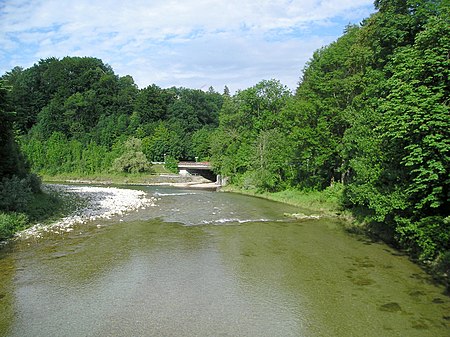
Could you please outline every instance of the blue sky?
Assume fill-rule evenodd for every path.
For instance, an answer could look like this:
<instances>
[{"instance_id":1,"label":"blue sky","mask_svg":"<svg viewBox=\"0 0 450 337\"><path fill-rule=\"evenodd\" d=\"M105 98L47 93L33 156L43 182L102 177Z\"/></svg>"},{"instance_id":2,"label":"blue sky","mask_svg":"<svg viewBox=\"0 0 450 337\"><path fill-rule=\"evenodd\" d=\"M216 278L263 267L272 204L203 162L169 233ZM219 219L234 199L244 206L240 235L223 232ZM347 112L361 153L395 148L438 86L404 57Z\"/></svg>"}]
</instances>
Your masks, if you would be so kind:
<instances>
[{"instance_id":1,"label":"blue sky","mask_svg":"<svg viewBox=\"0 0 450 337\"><path fill-rule=\"evenodd\" d=\"M336 40L342 33L347 23L357 24L374 12L372 0L212 0L22 0L0 0L0 75L16 66L27 68L45 57L90 56L99 58L111 66L119 76L131 75L140 88L153 84L163 87L180 86L191 88L206 89L211 86L221 92L226 84L232 92L252 86L262 80L275 78L294 90L300 78L302 69L315 50Z\"/></svg>"}]
</instances>

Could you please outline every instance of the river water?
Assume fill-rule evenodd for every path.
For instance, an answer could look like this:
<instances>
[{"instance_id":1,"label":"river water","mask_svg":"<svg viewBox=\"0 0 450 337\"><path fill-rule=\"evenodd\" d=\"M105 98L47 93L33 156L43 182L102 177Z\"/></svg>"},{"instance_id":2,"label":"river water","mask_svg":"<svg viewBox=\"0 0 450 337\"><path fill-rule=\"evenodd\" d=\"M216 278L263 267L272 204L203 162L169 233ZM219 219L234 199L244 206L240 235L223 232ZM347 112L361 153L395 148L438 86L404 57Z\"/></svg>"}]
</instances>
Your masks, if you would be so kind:
<instances>
[{"instance_id":1,"label":"river water","mask_svg":"<svg viewBox=\"0 0 450 337\"><path fill-rule=\"evenodd\" d=\"M330 219L310 220L292 220L283 214L299 212L297 208L256 198L233 194L159 187L133 188L151 201L135 210L70 222L64 230L45 230L19 238L0 248L0 336L297 336L364 337L377 336L421 336L450 337L450 302L442 287L438 286L419 268L402 255L385 245L347 234L339 221Z\"/></svg>"}]
</instances>

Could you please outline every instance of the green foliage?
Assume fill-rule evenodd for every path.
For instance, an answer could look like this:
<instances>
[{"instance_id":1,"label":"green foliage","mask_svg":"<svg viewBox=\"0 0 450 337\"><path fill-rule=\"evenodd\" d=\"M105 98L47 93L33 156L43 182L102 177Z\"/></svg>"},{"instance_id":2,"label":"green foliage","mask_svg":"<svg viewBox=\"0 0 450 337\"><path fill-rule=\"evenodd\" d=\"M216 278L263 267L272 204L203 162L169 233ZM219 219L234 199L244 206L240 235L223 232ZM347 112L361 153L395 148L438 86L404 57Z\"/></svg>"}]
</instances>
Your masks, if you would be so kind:
<instances>
[{"instance_id":1,"label":"green foliage","mask_svg":"<svg viewBox=\"0 0 450 337\"><path fill-rule=\"evenodd\" d=\"M18 147L14 137L13 129L12 129L15 116L11 111L10 103L8 97L8 93L9 89L6 85L4 81L0 81L0 159L0 180L4 177L10 177L13 175L18 175L22 177L27 174L27 168Z\"/></svg>"},{"instance_id":2,"label":"green foliage","mask_svg":"<svg viewBox=\"0 0 450 337\"><path fill-rule=\"evenodd\" d=\"M330 45L316 52L306 68L301 82L297 90L295 98L283 111L284 118L292 120L286 127L286 134L291 130L290 137L297 148L296 161L299 166L297 183L303 187L325 188L335 181L344 182L348 175L349 161L346 145L343 139L353 120L351 115L355 113L355 100L364 89L364 62L367 55L365 48L357 46L357 42L361 29L350 25L343 36Z\"/></svg>"},{"instance_id":3,"label":"green foliage","mask_svg":"<svg viewBox=\"0 0 450 337\"><path fill-rule=\"evenodd\" d=\"M416 35L415 43L398 51L395 55L389 69L392 74L386 85L389 91L388 95L381 106L382 112L385 116L382 126L384 144L389 144L389 151L394 152L405 175L408 182L405 188L408 199L413 205L415 211L425 215L440 214L445 206L450 201L448 193L450 185L450 110L448 104L448 99L450 92L448 81L450 74L450 61L447 54L450 49L450 28L447 21L442 18L431 17L423 31Z\"/></svg>"},{"instance_id":4,"label":"green foliage","mask_svg":"<svg viewBox=\"0 0 450 337\"><path fill-rule=\"evenodd\" d=\"M12 237L15 232L22 230L26 228L28 224L28 218L25 214L21 213L6 213L0 212L0 241L2 241Z\"/></svg>"},{"instance_id":5,"label":"green foliage","mask_svg":"<svg viewBox=\"0 0 450 337\"><path fill-rule=\"evenodd\" d=\"M398 235L398 239L401 244L408 249L413 256L417 257L422 261L432 261L438 256L440 252L448 251L450 248L450 217L444 218L440 216L432 216L423 218L418 221L412 221L409 219L402 218L397 220L398 225L396 230Z\"/></svg>"},{"instance_id":6,"label":"green foliage","mask_svg":"<svg viewBox=\"0 0 450 337\"><path fill-rule=\"evenodd\" d=\"M164 167L168 170L173 173L178 173L178 162L174 157L170 156L166 156L165 158L165 162Z\"/></svg>"},{"instance_id":7,"label":"green foliage","mask_svg":"<svg viewBox=\"0 0 450 337\"><path fill-rule=\"evenodd\" d=\"M4 85L4 81L0 81L0 155L1 159L0 164L0 241L12 237L16 231L24 229L29 223L29 218L36 219L42 219L48 212L41 212L47 207L51 207L57 202L51 202L41 190L41 183L39 178L35 175L30 173L28 166L25 162L24 158L20 152L14 137L13 124L17 119L17 115L10 113L10 108L7 89ZM47 201L45 207L37 207L37 199Z\"/></svg>"},{"instance_id":8,"label":"green foliage","mask_svg":"<svg viewBox=\"0 0 450 337\"><path fill-rule=\"evenodd\" d=\"M15 140L12 128L15 116L9 112L10 108L7 95L8 91L3 81L0 81L0 155L1 159L0 164L0 211L15 212L21 212L26 210L29 203L32 198L32 194L40 192L40 182L37 177L29 173L28 168L20 151Z\"/></svg>"},{"instance_id":9,"label":"green foliage","mask_svg":"<svg viewBox=\"0 0 450 337\"><path fill-rule=\"evenodd\" d=\"M212 134L211 147L211 157L214 167L224 175L229 176L236 182L240 180L242 184L259 188L277 189L284 176L283 165L287 160L288 155L286 151L286 137L277 128L278 124L282 122L281 111L291 96L289 90L277 80L261 81L261 82L250 88L239 92L233 97L225 96L221 111L219 128ZM240 175L244 175L241 179Z\"/></svg>"},{"instance_id":10,"label":"green foliage","mask_svg":"<svg viewBox=\"0 0 450 337\"><path fill-rule=\"evenodd\" d=\"M148 159L152 161L164 161L164 156L171 156L175 158L181 158L183 151L183 142L180 134L173 130L165 123L161 122L156 127L153 132L151 136L145 137L142 141L143 151Z\"/></svg>"},{"instance_id":11,"label":"green foliage","mask_svg":"<svg viewBox=\"0 0 450 337\"><path fill-rule=\"evenodd\" d=\"M139 91L136 99L134 104L134 108L138 115L139 115L140 123L144 124L158 121L163 119L167 117L169 107L175 99L175 94L171 91L162 89L157 86L153 84Z\"/></svg>"},{"instance_id":12,"label":"green foliage","mask_svg":"<svg viewBox=\"0 0 450 337\"><path fill-rule=\"evenodd\" d=\"M139 90L130 76L119 77L99 59L87 57L66 57L62 59L52 58L41 60L29 69L15 68L1 77L11 88L10 92L2 91L2 95L10 101L12 109L18 112L13 120L20 134L21 146L28 157L34 171L50 175L68 173L91 174L111 170L114 161L120 154L115 144L122 143L131 136L143 140L143 151L149 160L162 161L165 154L178 159L192 159L196 156L208 156L208 147L201 142L201 131L194 139L195 145L190 141L198 130L211 128L218 125L218 113L222 105L223 97L211 88L208 92L184 88L162 89L155 85ZM9 147L0 147L10 154L17 153L16 157L8 156L11 172L17 171L14 162L23 162L18 151L11 150L15 145L9 136ZM12 122L4 123L6 129L11 129Z\"/></svg>"},{"instance_id":13,"label":"green foliage","mask_svg":"<svg viewBox=\"0 0 450 337\"><path fill-rule=\"evenodd\" d=\"M258 136L254 145L254 152L252 158L252 166L255 174L253 177L253 183L255 187L262 190L273 191L279 190L286 186L291 181L290 172L291 168L290 161L293 152L286 136L277 129L270 129L261 132Z\"/></svg>"},{"instance_id":14,"label":"green foliage","mask_svg":"<svg viewBox=\"0 0 450 337\"><path fill-rule=\"evenodd\" d=\"M363 43L380 43L378 33L390 31L396 40L388 46L374 50L373 67L379 67L379 71L370 73L374 77L360 97L366 101L365 107L359 109L355 121L346 134L346 141L356 138L355 145L350 149L350 181L345 190L346 204L365 215L366 220L378 223L377 227L392 233L398 244L423 261L435 259L449 247L448 227L443 220L448 216L449 188L449 136L450 124L447 100L449 93L448 79L449 71L448 51L450 47L448 17L433 15L433 8L428 1L415 2L414 11L396 10L388 6L369 20L363 32ZM391 19L403 24L388 25ZM359 119L362 111L369 119ZM409 9L413 1L403 3Z\"/></svg>"},{"instance_id":15,"label":"green foliage","mask_svg":"<svg viewBox=\"0 0 450 337\"><path fill-rule=\"evenodd\" d=\"M196 131L192 135L191 142L192 156L197 157L199 161L209 161L211 153L211 141L214 130L209 127L205 127Z\"/></svg>"},{"instance_id":16,"label":"green foliage","mask_svg":"<svg viewBox=\"0 0 450 337\"><path fill-rule=\"evenodd\" d=\"M110 151L107 147L100 145L93 141L86 145L86 148L82 150L81 159L76 162L78 165L78 170L74 171L84 174L94 174L100 172L106 172L111 168L113 160L116 158L116 153L114 151ZM77 143L72 141L71 144L78 147ZM65 172L74 172L71 168Z\"/></svg>"},{"instance_id":17,"label":"green foliage","mask_svg":"<svg viewBox=\"0 0 450 337\"><path fill-rule=\"evenodd\" d=\"M145 172L149 172L151 168L151 165L142 151L142 141L136 138L131 137L124 143L123 147L123 151L122 155L114 160L113 165L113 169L117 172L134 173Z\"/></svg>"},{"instance_id":18,"label":"green foliage","mask_svg":"<svg viewBox=\"0 0 450 337\"><path fill-rule=\"evenodd\" d=\"M0 210L7 211L23 211L26 209L31 197L31 187L29 183L28 179L21 179L16 176L9 177L11 178L5 177L0 181Z\"/></svg>"}]
</instances>

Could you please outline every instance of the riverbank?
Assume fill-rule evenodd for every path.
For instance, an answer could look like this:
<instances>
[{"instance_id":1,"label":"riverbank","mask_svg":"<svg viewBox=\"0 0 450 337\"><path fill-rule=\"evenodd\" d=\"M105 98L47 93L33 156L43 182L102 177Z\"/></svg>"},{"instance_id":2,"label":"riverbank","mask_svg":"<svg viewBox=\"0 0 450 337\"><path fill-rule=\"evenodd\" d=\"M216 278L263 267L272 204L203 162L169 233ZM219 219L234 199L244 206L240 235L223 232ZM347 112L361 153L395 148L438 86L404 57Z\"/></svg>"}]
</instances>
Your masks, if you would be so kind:
<instances>
[{"instance_id":1,"label":"riverbank","mask_svg":"<svg viewBox=\"0 0 450 337\"><path fill-rule=\"evenodd\" d=\"M24 238L33 237L40 238L42 233L49 232L59 234L72 231L74 225L100 219L108 220L116 216L121 216L126 213L140 209L155 206L156 198L142 191L131 189L111 187L107 187L51 184L48 184L43 187L47 193L59 195L67 204L68 200L73 205L71 212L51 223L38 223L24 230L20 231L15 235Z\"/></svg>"},{"instance_id":2,"label":"riverbank","mask_svg":"<svg viewBox=\"0 0 450 337\"><path fill-rule=\"evenodd\" d=\"M155 174L151 175L143 173L138 173L136 174L111 174L91 175L83 176L68 174L52 175L54 176L44 175L42 176L42 180L47 183L58 183L81 184L109 186L114 185L157 186L172 186L182 188L216 189L219 187L216 183L199 176L183 176L171 173Z\"/></svg>"},{"instance_id":3,"label":"riverbank","mask_svg":"<svg viewBox=\"0 0 450 337\"><path fill-rule=\"evenodd\" d=\"M104 185L108 186L113 185L162 186L170 186L182 188L205 189L210 189L215 190L220 188L220 191L225 192L237 193L293 205L308 211L308 213L316 213L322 216L342 218L351 222L354 220L349 212L344 211L340 204L343 189L341 185L337 184L322 191L309 191L289 190L273 193L247 189L242 189L236 186L230 185L223 187L200 176L182 176L175 174L166 174L152 175L141 173L136 174L108 174L81 176L66 174L50 176L44 175L42 177L43 181L49 183L64 183L75 184Z\"/></svg>"},{"instance_id":4,"label":"riverbank","mask_svg":"<svg viewBox=\"0 0 450 337\"><path fill-rule=\"evenodd\" d=\"M68 202L66 202L55 193L48 193L42 190L38 192L28 194L26 209L25 207L20 210L8 211L0 211L0 243L14 236L16 233L29 227L36 223L50 221L59 218L65 214L70 206Z\"/></svg>"},{"instance_id":5,"label":"riverbank","mask_svg":"<svg viewBox=\"0 0 450 337\"><path fill-rule=\"evenodd\" d=\"M20 212L6 211L0 212L0 242L6 241L18 233L31 228L37 224L52 224L69 215L74 211L74 207L80 202L80 193L63 194L57 189L45 188L45 184L41 191L30 195L26 209ZM215 190L219 187L216 184L199 176L188 176L186 177L171 173L160 168L159 173L151 175L142 173L138 174L111 174L89 175L62 174L58 175L41 175L42 181L47 184L59 184L90 185L104 187L135 185L136 186L172 186L180 188L185 188Z\"/></svg>"},{"instance_id":6,"label":"riverbank","mask_svg":"<svg viewBox=\"0 0 450 337\"><path fill-rule=\"evenodd\" d=\"M269 192L260 192L256 190L244 189L231 185L221 188L221 191L228 192L237 193L279 202L299 207L301 209L305 210L309 213L313 213L318 215L321 217L330 217L339 218L354 223L355 220L349 212L342 209L340 199L342 196L343 189L341 185L337 184L322 191L311 191L289 190L271 193Z\"/></svg>"}]
</instances>

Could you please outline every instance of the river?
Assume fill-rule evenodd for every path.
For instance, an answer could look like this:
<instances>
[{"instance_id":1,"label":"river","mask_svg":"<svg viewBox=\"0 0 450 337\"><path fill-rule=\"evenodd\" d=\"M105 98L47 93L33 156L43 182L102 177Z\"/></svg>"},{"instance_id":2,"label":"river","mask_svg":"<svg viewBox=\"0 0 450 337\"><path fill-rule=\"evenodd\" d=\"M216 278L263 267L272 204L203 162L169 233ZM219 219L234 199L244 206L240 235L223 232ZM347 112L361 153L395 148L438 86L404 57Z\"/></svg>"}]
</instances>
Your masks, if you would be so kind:
<instances>
[{"instance_id":1,"label":"river","mask_svg":"<svg viewBox=\"0 0 450 337\"><path fill-rule=\"evenodd\" d=\"M293 220L283 214L299 212L298 208L257 198L228 193L179 189L168 187L137 187L124 189L115 194L84 187L91 195L110 195L110 204L123 193L134 191L137 204L114 213L97 206L91 206L65 220L64 224L30 232L0 248L0 336L272 336L342 337L417 336L450 337L450 300L444 293L444 288L433 283L429 276L405 256L385 245L346 233L337 219Z\"/></svg>"}]
</instances>

